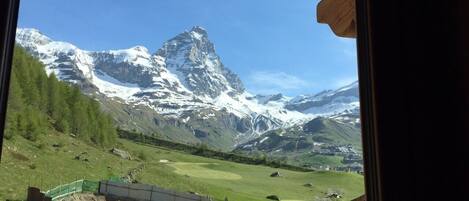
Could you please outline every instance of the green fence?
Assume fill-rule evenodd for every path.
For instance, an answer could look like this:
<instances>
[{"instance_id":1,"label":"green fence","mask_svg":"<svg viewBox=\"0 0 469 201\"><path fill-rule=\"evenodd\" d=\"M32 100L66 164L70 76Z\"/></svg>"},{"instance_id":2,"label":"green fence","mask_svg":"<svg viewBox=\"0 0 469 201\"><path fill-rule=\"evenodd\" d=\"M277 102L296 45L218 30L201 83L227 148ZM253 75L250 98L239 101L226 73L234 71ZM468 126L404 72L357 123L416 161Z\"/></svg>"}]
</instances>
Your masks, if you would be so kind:
<instances>
[{"instance_id":1,"label":"green fence","mask_svg":"<svg viewBox=\"0 0 469 201\"><path fill-rule=\"evenodd\" d=\"M74 193L87 192L98 192L99 184L99 182L92 181L86 180L79 180L71 183L58 186L43 193L47 196L55 200L62 198Z\"/></svg>"}]
</instances>

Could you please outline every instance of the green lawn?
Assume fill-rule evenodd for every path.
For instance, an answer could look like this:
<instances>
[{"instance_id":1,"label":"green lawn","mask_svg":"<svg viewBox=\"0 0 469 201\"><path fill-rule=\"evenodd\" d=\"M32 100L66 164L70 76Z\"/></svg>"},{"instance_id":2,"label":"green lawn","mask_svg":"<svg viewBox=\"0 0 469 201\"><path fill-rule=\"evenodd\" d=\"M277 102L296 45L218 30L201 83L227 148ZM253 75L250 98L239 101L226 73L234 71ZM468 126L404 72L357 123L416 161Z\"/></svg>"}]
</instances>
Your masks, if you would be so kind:
<instances>
[{"instance_id":1,"label":"green lawn","mask_svg":"<svg viewBox=\"0 0 469 201\"><path fill-rule=\"evenodd\" d=\"M140 163L145 163L145 167L137 179L140 183L154 184L166 188L181 191L191 191L212 196L217 200L224 200L225 196L231 200L247 201L266 200L265 196L274 194L279 196L282 200L313 200L316 196L321 197L329 189L337 189L344 192L344 200L350 200L364 193L363 179L361 175L349 173L323 172L298 172L267 167L242 164L200 157L166 149L137 144L126 140L119 140L120 147L129 151L135 156L139 156L146 160L123 160L109 153L108 149L97 148L67 136L56 134L51 134L35 143L26 140L20 137L4 141L2 161L0 165L0 180L4 182L0 186L0 200L11 199L25 199L27 185L37 186L44 190L63 183L67 183L82 178L93 180L98 180L115 175L124 175L128 170L137 167ZM90 161L74 160L75 156L79 155L87 151L86 158ZM283 176L272 178L270 174L278 170ZM314 187L304 187L305 183L312 183ZM61 148L54 148L52 144L58 144Z\"/></svg>"}]
</instances>

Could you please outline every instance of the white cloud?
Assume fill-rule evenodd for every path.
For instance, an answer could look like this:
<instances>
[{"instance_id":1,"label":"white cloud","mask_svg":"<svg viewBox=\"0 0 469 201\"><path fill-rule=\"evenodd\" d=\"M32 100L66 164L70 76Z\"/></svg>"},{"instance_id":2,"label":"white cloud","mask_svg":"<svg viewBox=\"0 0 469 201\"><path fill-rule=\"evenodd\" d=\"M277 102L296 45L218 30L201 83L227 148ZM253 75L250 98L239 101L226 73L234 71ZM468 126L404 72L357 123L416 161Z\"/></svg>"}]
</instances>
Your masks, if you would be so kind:
<instances>
[{"instance_id":1,"label":"white cloud","mask_svg":"<svg viewBox=\"0 0 469 201\"><path fill-rule=\"evenodd\" d=\"M303 90L306 88L310 88L314 86L314 84L310 82L296 76L283 72L259 71L251 72L246 83L247 83L248 87L253 93L262 94L271 94L278 93L289 94Z\"/></svg>"},{"instance_id":2,"label":"white cloud","mask_svg":"<svg viewBox=\"0 0 469 201\"><path fill-rule=\"evenodd\" d=\"M356 43L356 39L352 38L338 37L337 38L338 40L343 43L348 44L354 44Z\"/></svg>"},{"instance_id":3,"label":"white cloud","mask_svg":"<svg viewBox=\"0 0 469 201\"><path fill-rule=\"evenodd\" d=\"M356 43L356 39L352 39L348 38L337 37L339 42L340 49L342 49L342 52L346 58L350 59L356 63L357 55Z\"/></svg>"}]
</instances>

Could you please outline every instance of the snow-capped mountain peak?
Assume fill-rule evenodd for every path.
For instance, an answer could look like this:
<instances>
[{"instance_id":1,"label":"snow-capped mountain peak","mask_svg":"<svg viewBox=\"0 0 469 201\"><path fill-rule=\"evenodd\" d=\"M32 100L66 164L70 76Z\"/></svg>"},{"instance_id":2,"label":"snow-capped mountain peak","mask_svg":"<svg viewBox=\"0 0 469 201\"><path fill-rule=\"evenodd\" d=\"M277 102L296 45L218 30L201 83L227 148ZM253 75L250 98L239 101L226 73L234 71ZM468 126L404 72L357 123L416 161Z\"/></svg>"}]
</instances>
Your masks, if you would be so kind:
<instances>
[{"instance_id":1,"label":"snow-capped mountain peak","mask_svg":"<svg viewBox=\"0 0 469 201\"><path fill-rule=\"evenodd\" d=\"M165 59L165 64L168 69L176 74L186 88L198 95L214 98L225 92L230 92L239 94L243 92L244 88L238 76L225 67L221 61L220 57L216 53L213 43L208 39L208 35L205 29L195 26L191 31L182 33L164 43L163 47L157 51L156 55Z\"/></svg>"},{"instance_id":2,"label":"snow-capped mountain peak","mask_svg":"<svg viewBox=\"0 0 469 201\"><path fill-rule=\"evenodd\" d=\"M292 99L287 103L286 108L292 110L324 116L329 116L342 114L344 113L357 112L359 107L359 100L358 81L357 81L336 90L328 90L312 95L301 95Z\"/></svg>"},{"instance_id":3,"label":"snow-capped mountain peak","mask_svg":"<svg viewBox=\"0 0 469 201\"><path fill-rule=\"evenodd\" d=\"M106 53L108 53L114 55L114 59L118 62L125 62L130 63L135 65L139 65L143 66L150 67L153 65L151 61L151 55L146 47L142 46L136 46L128 49L115 50L111 50Z\"/></svg>"},{"instance_id":4,"label":"snow-capped mountain peak","mask_svg":"<svg viewBox=\"0 0 469 201\"><path fill-rule=\"evenodd\" d=\"M194 26L190 31L190 33L193 37L194 39L201 40L208 38L208 35L206 30L202 27L198 26Z\"/></svg>"},{"instance_id":5,"label":"snow-capped mountain peak","mask_svg":"<svg viewBox=\"0 0 469 201\"><path fill-rule=\"evenodd\" d=\"M308 104L312 102L317 105L317 101L329 101L321 97L325 96L335 97L329 102L349 104L357 102L353 95L346 95L357 87L353 85L333 92L329 91L322 95L308 96L293 99L280 94L264 96L254 96L245 91L243 84L237 74L224 66L204 28L195 25L190 31L186 31L165 42L161 48L153 54L144 46L136 46L124 49L101 51L86 51L66 42L55 41L35 29L18 29L16 42L45 64L46 72L56 74L59 79L76 84L82 88L87 93L97 93L106 97L130 106L144 106L168 118L183 119L185 123L201 120L205 121L211 118L216 118L224 126L235 124L234 128L239 134L239 141L255 137L269 130L292 126L310 120L318 115ZM323 108L319 114L323 115L327 113L328 108ZM337 108L328 109L335 112ZM352 98L348 101L338 101Z\"/></svg>"},{"instance_id":6,"label":"snow-capped mountain peak","mask_svg":"<svg viewBox=\"0 0 469 201\"><path fill-rule=\"evenodd\" d=\"M16 38L17 42L22 43L28 43L33 44L44 45L49 43L53 41L38 30L33 28L25 28L23 29L18 29L16 33Z\"/></svg>"},{"instance_id":7,"label":"snow-capped mountain peak","mask_svg":"<svg viewBox=\"0 0 469 201\"><path fill-rule=\"evenodd\" d=\"M138 46L135 46L131 48L130 49L140 52L144 52L149 54L149 50L145 47L140 45L136 45Z\"/></svg>"}]
</instances>

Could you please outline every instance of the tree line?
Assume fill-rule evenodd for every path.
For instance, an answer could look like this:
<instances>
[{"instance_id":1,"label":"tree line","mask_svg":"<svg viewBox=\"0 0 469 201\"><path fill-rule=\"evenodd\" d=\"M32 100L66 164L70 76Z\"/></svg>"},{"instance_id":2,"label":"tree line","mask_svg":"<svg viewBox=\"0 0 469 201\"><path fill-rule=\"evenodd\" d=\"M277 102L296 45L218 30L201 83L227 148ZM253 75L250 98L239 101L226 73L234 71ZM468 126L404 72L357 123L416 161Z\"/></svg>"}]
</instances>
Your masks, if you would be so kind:
<instances>
[{"instance_id":1,"label":"tree line","mask_svg":"<svg viewBox=\"0 0 469 201\"><path fill-rule=\"evenodd\" d=\"M279 168L297 171L309 172L314 170L309 168L296 166L288 164L285 161L267 157L264 155L261 157L252 157L233 152L228 152L230 153L210 149L206 144L200 143L202 144L193 145L185 144L169 141L153 136L146 135L142 133L138 133L134 131L123 130L118 128L117 131L119 137L123 139L127 139L137 143L141 143L159 147L163 147L184 152L190 154L210 158L221 160L229 161L239 163L255 165L263 165L275 168Z\"/></svg>"},{"instance_id":2,"label":"tree line","mask_svg":"<svg viewBox=\"0 0 469 201\"><path fill-rule=\"evenodd\" d=\"M10 139L16 136L21 136L27 139L34 141L52 129L65 134L70 134L80 139L103 146L115 143L117 134L112 118L100 110L99 102L82 94L78 87L58 80L54 72L48 76L42 63L30 55L21 47L17 45L14 51L10 81L9 97L7 107L6 121L4 135L6 139Z\"/></svg>"}]
</instances>

